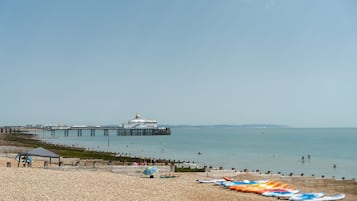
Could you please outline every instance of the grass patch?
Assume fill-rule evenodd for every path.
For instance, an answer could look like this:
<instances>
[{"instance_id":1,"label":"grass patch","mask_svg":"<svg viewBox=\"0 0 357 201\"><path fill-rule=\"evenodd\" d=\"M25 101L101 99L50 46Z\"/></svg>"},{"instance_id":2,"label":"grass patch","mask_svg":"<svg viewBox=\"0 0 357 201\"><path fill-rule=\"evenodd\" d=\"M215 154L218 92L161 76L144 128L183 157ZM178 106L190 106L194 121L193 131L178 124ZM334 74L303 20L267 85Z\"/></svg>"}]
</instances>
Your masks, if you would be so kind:
<instances>
[{"instance_id":1,"label":"grass patch","mask_svg":"<svg viewBox=\"0 0 357 201\"><path fill-rule=\"evenodd\" d=\"M176 167L175 170L175 172L205 172L205 169L203 168L188 168L180 167Z\"/></svg>"}]
</instances>

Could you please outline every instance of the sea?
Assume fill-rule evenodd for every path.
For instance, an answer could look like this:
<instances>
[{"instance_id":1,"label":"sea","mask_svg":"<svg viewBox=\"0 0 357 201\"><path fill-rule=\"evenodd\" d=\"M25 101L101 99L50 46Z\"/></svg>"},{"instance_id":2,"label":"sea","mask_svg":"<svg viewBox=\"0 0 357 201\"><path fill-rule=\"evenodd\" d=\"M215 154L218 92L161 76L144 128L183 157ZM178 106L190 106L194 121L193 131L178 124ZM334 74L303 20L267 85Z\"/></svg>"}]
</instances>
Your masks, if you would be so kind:
<instances>
[{"instance_id":1,"label":"sea","mask_svg":"<svg viewBox=\"0 0 357 201\"><path fill-rule=\"evenodd\" d=\"M103 131L97 130L94 137L90 135L90 130L83 130L80 137L75 130L69 132L68 136L64 136L64 131L56 131L55 136L51 136L51 131L37 131L38 137L47 142L85 148L89 150L106 151L128 156L158 159L168 159L206 167L229 169L265 172L278 173L285 175L289 174L322 177L333 177L337 179L350 179L357 178L357 128L246 128L230 126L210 126L206 127L182 126L171 128L171 135L163 136L117 136L114 130L109 132L109 136L105 136Z\"/></svg>"}]
</instances>

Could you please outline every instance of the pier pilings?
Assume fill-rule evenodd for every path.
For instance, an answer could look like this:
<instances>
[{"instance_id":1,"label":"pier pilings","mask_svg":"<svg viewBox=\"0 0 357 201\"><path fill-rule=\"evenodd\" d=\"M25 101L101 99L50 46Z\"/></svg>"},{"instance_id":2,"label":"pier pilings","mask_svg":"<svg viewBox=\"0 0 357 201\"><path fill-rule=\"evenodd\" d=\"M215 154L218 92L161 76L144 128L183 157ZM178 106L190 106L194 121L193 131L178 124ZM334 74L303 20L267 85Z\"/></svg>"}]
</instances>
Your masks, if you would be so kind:
<instances>
[{"instance_id":1,"label":"pier pilings","mask_svg":"<svg viewBox=\"0 0 357 201\"><path fill-rule=\"evenodd\" d=\"M17 133L20 132L20 129L16 127L10 127L6 126L4 127L0 127L0 133L11 133L9 134L13 133Z\"/></svg>"},{"instance_id":2,"label":"pier pilings","mask_svg":"<svg viewBox=\"0 0 357 201\"><path fill-rule=\"evenodd\" d=\"M171 133L170 129L168 128L163 129L155 128L147 128L143 129L139 128L133 129L126 129L119 127L83 127L79 128L75 127L77 128L55 128L43 129L49 131L50 131L52 137L56 136L57 133L64 134L62 135L66 137L70 136L74 131L78 137L84 136L83 135L83 131L88 131L91 137L92 136L96 136L97 131L102 131L104 136L109 136L110 134L111 133L118 136L147 136L166 135L170 135Z\"/></svg>"}]
</instances>

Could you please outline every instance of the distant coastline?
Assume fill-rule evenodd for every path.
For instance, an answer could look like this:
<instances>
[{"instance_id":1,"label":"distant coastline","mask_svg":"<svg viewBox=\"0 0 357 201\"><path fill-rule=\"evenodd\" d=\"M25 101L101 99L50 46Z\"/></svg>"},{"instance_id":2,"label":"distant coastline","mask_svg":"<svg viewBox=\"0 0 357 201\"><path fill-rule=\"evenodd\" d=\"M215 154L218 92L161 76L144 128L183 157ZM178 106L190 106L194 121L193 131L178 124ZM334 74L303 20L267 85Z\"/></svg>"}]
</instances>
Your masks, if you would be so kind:
<instances>
[{"instance_id":1,"label":"distant coastline","mask_svg":"<svg viewBox=\"0 0 357 201\"><path fill-rule=\"evenodd\" d=\"M179 125L165 125L165 126L173 128L192 127L190 128L194 127L201 128L199 127L206 128L215 127L222 128L226 127L241 128L291 128L291 127L286 125L270 124L243 124L239 125L231 124L221 124L203 125L192 125L183 124Z\"/></svg>"}]
</instances>

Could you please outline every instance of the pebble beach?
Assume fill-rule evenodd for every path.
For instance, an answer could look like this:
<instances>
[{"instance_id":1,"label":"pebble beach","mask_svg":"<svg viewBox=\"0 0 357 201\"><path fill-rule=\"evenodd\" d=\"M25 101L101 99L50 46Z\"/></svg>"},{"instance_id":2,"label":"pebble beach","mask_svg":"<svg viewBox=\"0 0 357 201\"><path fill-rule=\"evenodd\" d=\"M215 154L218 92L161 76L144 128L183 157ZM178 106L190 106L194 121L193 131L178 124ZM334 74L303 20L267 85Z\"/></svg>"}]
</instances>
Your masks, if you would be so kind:
<instances>
[{"instance_id":1,"label":"pebble beach","mask_svg":"<svg viewBox=\"0 0 357 201\"><path fill-rule=\"evenodd\" d=\"M174 173L177 177L164 179L157 177L151 178L140 176L133 176L123 175L111 172L80 169L63 171L65 170L56 167L50 168L43 168L43 161L34 161L32 167L17 167L17 162L12 158L0 157L0 175L1 181L0 186L0 200L77 200L154 200L185 200L189 201L196 200L230 200L253 201L262 201L277 200L276 198L264 197L258 194L244 193L228 190L212 184L198 184L195 179L202 179L219 178L226 175L223 171L221 175L217 172L213 175L208 173ZM357 185L351 184L350 192L340 192L340 190L330 185L320 186L316 187L310 186L305 187L297 183L295 187L304 191L321 192L321 191L327 194L346 193L345 201L353 201L357 200L357 193L352 191ZM237 180L248 179L255 179L264 178L253 173L238 173L233 178ZM11 162L11 167L7 167L8 162ZM290 182L289 185L294 186L294 182Z\"/></svg>"}]
</instances>

